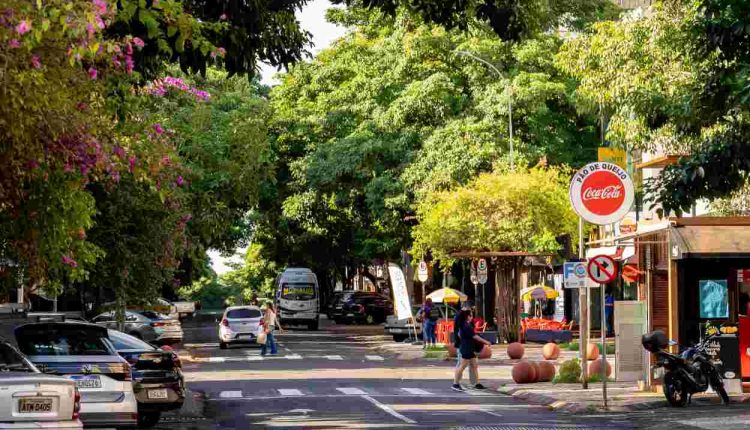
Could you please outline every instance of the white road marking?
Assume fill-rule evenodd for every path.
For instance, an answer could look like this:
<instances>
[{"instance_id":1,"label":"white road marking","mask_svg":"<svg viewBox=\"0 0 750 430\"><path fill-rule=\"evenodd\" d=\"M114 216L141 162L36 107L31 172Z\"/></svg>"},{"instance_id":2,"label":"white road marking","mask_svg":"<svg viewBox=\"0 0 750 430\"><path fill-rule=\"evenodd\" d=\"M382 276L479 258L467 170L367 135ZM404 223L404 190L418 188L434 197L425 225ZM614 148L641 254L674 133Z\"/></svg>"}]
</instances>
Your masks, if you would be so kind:
<instances>
[{"instance_id":1,"label":"white road marking","mask_svg":"<svg viewBox=\"0 0 750 430\"><path fill-rule=\"evenodd\" d=\"M503 415L489 410L483 409L479 409L483 412L495 417L502 418L503 418Z\"/></svg>"},{"instance_id":2,"label":"white road marking","mask_svg":"<svg viewBox=\"0 0 750 430\"><path fill-rule=\"evenodd\" d=\"M411 424L416 424L417 422L397 412L388 406L379 402L375 399L364 394L361 398L368 401L380 409L394 417L406 423Z\"/></svg>"},{"instance_id":3,"label":"white road marking","mask_svg":"<svg viewBox=\"0 0 750 430\"><path fill-rule=\"evenodd\" d=\"M263 361L265 358L261 356L257 356L257 355L255 356L248 356L244 358L248 361Z\"/></svg>"},{"instance_id":4,"label":"white road marking","mask_svg":"<svg viewBox=\"0 0 750 430\"><path fill-rule=\"evenodd\" d=\"M327 355L329 356L324 356L329 360L343 360L343 357L339 355Z\"/></svg>"},{"instance_id":5,"label":"white road marking","mask_svg":"<svg viewBox=\"0 0 750 430\"><path fill-rule=\"evenodd\" d=\"M224 357L209 357L209 362L212 363L224 363L226 360L226 358Z\"/></svg>"},{"instance_id":6,"label":"white road marking","mask_svg":"<svg viewBox=\"0 0 750 430\"><path fill-rule=\"evenodd\" d=\"M430 395L433 394L425 390L417 388L401 388L401 390L405 391L411 394L418 395Z\"/></svg>"},{"instance_id":7,"label":"white road marking","mask_svg":"<svg viewBox=\"0 0 750 430\"><path fill-rule=\"evenodd\" d=\"M278 389L279 393L284 396L302 396L302 392L300 390L296 389Z\"/></svg>"},{"instance_id":8,"label":"white road marking","mask_svg":"<svg viewBox=\"0 0 750 430\"><path fill-rule=\"evenodd\" d=\"M286 356L286 359L302 359L303 357L301 355L297 354L291 354Z\"/></svg>"},{"instance_id":9,"label":"white road marking","mask_svg":"<svg viewBox=\"0 0 750 430\"><path fill-rule=\"evenodd\" d=\"M497 395L487 390L477 390L473 389L469 389L464 392L466 393L473 396L492 396Z\"/></svg>"},{"instance_id":10,"label":"white road marking","mask_svg":"<svg viewBox=\"0 0 750 430\"><path fill-rule=\"evenodd\" d=\"M242 391L221 391L219 395L220 398L241 398L242 396Z\"/></svg>"},{"instance_id":11,"label":"white road marking","mask_svg":"<svg viewBox=\"0 0 750 430\"><path fill-rule=\"evenodd\" d=\"M384 361L384 359L382 356L376 355L367 355L364 357L368 360L373 361Z\"/></svg>"},{"instance_id":12,"label":"white road marking","mask_svg":"<svg viewBox=\"0 0 750 430\"><path fill-rule=\"evenodd\" d=\"M351 395L366 395L368 394L364 391L358 388L348 387L344 387L340 388L336 388L336 390L344 394Z\"/></svg>"}]
</instances>

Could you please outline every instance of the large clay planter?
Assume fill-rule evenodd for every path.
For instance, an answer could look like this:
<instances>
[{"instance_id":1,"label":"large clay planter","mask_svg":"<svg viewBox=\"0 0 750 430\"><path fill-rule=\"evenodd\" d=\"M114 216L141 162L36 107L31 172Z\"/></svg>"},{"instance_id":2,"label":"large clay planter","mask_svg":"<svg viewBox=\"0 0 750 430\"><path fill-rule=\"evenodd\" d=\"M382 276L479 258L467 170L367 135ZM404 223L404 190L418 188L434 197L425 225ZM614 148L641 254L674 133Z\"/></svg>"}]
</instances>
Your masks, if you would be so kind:
<instances>
[{"instance_id":1,"label":"large clay planter","mask_svg":"<svg viewBox=\"0 0 750 430\"><path fill-rule=\"evenodd\" d=\"M599 356L599 352L598 345L590 343L587 348L587 359L590 360L596 360Z\"/></svg>"},{"instance_id":2,"label":"large clay planter","mask_svg":"<svg viewBox=\"0 0 750 430\"><path fill-rule=\"evenodd\" d=\"M560 347L556 343L550 342L545 344L542 351L543 357L547 360L555 360L559 357L560 353Z\"/></svg>"},{"instance_id":3,"label":"large clay planter","mask_svg":"<svg viewBox=\"0 0 750 430\"><path fill-rule=\"evenodd\" d=\"M492 357L492 348L488 345L484 345L482 351L479 353L478 358L481 359L488 359Z\"/></svg>"},{"instance_id":4,"label":"large clay planter","mask_svg":"<svg viewBox=\"0 0 750 430\"><path fill-rule=\"evenodd\" d=\"M446 345L446 347L448 354L449 357L453 357L455 358L457 354L457 349L454 345L453 343L450 343Z\"/></svg>"},{"instance_id":5,"label":"large clay planter","mask_svg":"<svg viewBox=\"0 0 750 430\"><path fill-rule=\"evenodd\" d=\"M507 353L510 359L521 359L524 354L524 346L520 343L516 342L508 345L507 349Z\"/></svg>"},{"instance_id":6,"label":"large clay planter","mask_svg":"<svg viewBox=\"0 0 750 430\"><path fill-rule=\"evenodd\" d=\"M605 362L600 358L589 363L589 376L597 375L601 375L602 363L606 363L606 373L607 377L611 376L612 371L611 366L609 362Z\"/></svg>"},{"instance_id":7,"label":"large clay planter","mask_svg":"<svg viewBox=\"0 0 750 430\"><path fill-rule=\"evenodd\" d=\"M529 362L525 361L521 361L514 364L512 368L512 378L517 384L522 384L530 382L529 373L531 371L531 366Z\"/></svg>"},{"instance_id":8,"label":"large clay planter","mask_svg":"<svg viewBox=\"0 0 750 430\"><path fill-rule=\"evenodd\" d=\"M529 382L534 383L538 382L540 377L541 371L539 364L537 362L531 361L530 364L529 378Z\"/></svg>"},{"instance_id":9,"label":"large clay planter","mask_svg":"<svg viewBox=\"0 0 750 430\"><path fill-rule=\"evenodd\" d=\"M543 361L538 363L540 373L538 377L538 382L548 382L553 380L556 373L556 369L554 365L549 362Z\"/></svg>"}]
</instances>

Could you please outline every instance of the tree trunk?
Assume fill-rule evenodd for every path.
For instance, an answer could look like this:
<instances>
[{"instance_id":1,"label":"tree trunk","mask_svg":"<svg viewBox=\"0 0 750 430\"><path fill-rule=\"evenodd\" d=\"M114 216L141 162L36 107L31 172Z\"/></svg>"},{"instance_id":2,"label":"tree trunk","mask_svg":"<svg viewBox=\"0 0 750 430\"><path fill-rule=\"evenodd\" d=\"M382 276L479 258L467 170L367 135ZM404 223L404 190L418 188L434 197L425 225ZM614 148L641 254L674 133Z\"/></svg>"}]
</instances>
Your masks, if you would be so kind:
<instances>
[{"instance_id":1,"label":"tree trunk","mask_svg":"<svg viewBox=\"0 0 750 430\"><path fill-rule=\"evenodd\" d=\"M502 258L497 261L495 273L496 289L497 293L496 300L496 304L498 323L498 333L499 337L507 342L516 342L519 338L520 326L518 289L520 261L515 257L510 258Z\"/></svg>"}]
</instances>

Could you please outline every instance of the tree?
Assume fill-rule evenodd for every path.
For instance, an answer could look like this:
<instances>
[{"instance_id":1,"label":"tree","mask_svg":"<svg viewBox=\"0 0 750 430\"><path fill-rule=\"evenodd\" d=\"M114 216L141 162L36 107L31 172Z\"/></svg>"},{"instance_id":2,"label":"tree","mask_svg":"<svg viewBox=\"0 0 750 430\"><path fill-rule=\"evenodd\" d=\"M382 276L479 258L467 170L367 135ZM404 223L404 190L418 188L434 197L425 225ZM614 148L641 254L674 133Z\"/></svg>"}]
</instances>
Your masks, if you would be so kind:
<instances>
[{"instance_id":1,"label":"tree","mask_svg":"<svg viewBox=\"0 0 750 430\"><path fill-rule=\"evenodd\" d=\"M656 6L655 12L647 17L634 16L623 21L598 23L590 35L568 41L558 57L561 67L579 80L581 84L577 93L582 107L601 112L611 120L607 139L628 149L647 150L657 147L667 152L684 155L678 164L667 167L659 178L649 184L650 199L661 205L666 213L689 211L697 199L726 197L746 184L750 164L749 137L746 78L748 73L748 28L745 24L750 8L746 3L723 0L666 1Z\"/></svg>"},{"instance_id":2,"label":"tree","mask_svg":"<svg viewBox=\"0 0 750 430\"><path fill-rule=\"evenodd\" d=\"M231 264L233 270L220 276L220 283L229 289L240 292L242 298L246 303L255 298L259 298L274 299L275 279L279 272L275 263L269 261L263 258L262 253L262 246L257 244L253 244L248 247L242 264Z\"/></svg>"}]
</instances>

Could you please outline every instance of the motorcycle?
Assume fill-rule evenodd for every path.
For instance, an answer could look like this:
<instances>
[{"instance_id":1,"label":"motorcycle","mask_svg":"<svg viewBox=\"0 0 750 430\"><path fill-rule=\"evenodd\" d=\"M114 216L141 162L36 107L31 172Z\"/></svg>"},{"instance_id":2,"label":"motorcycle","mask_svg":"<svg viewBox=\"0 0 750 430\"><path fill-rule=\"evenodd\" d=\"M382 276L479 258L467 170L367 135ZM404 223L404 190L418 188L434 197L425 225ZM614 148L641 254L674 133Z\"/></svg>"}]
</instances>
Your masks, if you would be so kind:
<instances>
[{"instance_id":1,"label":"motorcycle","mask_svg":"<svg viewBox=\"0 0 750 430\"><path fill-rule=\"evenodd\" d=\"M658 330L642 336L642 346L657 357L656 367L663 367L665 371L663 382L663 389L666 399L672 407L684 407L690 401L693 394L707 391L710 386L720 397L723 404L729 404L729 399L719 370L710 360L710 356L707 351L708 344L716 335L707 336L703 341L692 347L687 348L678 355L672 354L664 350L670 343L663 331Z\"/></svg>"}]
</instances>

